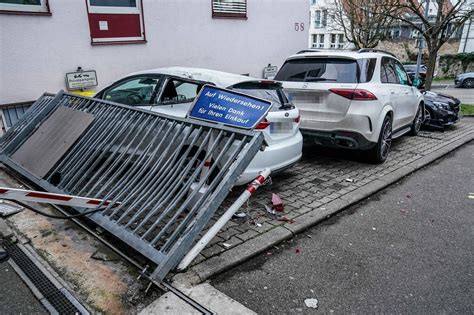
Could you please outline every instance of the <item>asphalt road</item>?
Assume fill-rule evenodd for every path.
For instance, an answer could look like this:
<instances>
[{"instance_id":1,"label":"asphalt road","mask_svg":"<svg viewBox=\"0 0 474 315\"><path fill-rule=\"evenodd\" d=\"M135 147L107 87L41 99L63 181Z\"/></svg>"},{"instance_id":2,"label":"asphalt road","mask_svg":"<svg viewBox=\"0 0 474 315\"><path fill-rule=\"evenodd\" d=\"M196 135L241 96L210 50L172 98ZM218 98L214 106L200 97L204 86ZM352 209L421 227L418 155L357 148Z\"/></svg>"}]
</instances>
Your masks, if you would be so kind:
<instances>
[{"instance_id":1,"label":"asphalt road","mask_svg":"<svg viewBox=\"0 0 474 315\"><path fill-rule=\"evenodd\" d=\"M435 84L433 85L431 90L435 92L446 94L453 96L461 100L462 103L469 104L473 104L474 106L474 89L458 88L454 88L454 84L452 82L449 84Z\"/></svg>"},{"instance_id":2,"label":"asphalt road","mask_svg":"<svg viewBox=\"0 0 474 315\"><path fill-rule=\"evenodd\" d=\"M359 204L347 210L285 243L213 279L212 284L221 291L255 311L262 314L313 313L451 313L474 314L474 199L469 199L469 193L474 193L473 165L474 155L474 142L471 142L439 161L419 171ZM303 300L313 298L318 300L318 309L308 308Z\"/></svg>"},{"instance_id":3,"label":"asphalt road","mask_svg":"<svg viewBox=\"0 0 474 315\"><path fill-rule=\"evenodd\" d=\"M0 263L0 314L48 314L48 313L39 301L35 297L7 261L3 263Z\"/></svg>"}]
</instances>

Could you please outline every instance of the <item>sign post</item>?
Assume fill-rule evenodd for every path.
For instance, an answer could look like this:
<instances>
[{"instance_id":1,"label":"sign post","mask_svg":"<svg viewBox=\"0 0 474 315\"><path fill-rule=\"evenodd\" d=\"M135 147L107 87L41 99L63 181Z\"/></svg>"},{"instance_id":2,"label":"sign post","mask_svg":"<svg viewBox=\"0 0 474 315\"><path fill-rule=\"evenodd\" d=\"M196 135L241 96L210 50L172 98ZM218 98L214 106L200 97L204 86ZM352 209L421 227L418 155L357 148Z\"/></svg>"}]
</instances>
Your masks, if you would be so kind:
<instances>
[{"instance_id":1,"label":"sign post","mask_svg":"<svg viewBox=\"0 0 474 315\"><path fill-rule=\"evenodd\" d=\"M209 85L205 85L201 90L189 112L188 117L200 120L208 121L245 129L253 129L267 114L271 107L271 102L266 100L230 90L224 89Z\"/></svg>"}]
</instances>

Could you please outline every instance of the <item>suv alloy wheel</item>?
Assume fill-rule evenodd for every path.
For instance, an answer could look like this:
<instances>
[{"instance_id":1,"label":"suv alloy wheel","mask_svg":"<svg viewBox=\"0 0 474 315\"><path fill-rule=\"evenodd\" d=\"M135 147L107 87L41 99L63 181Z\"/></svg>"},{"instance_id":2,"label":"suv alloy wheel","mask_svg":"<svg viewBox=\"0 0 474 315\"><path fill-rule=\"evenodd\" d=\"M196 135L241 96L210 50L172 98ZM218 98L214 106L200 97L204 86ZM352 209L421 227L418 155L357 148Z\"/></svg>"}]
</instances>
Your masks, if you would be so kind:
<instances>
[{"instance_id":1,"label":"suv alloy wheel","mask_svg":"<svg viewBox=\"0 0 474 315\"><path fill-rule=\"evenodd\" d=\"M387 158L389 153L392 140L392 124L390 116L386 116L383 123L377 144L371 149L367 152L369 161L373 163L380 164L384 162Z\"/></svg>"}]
</instances>

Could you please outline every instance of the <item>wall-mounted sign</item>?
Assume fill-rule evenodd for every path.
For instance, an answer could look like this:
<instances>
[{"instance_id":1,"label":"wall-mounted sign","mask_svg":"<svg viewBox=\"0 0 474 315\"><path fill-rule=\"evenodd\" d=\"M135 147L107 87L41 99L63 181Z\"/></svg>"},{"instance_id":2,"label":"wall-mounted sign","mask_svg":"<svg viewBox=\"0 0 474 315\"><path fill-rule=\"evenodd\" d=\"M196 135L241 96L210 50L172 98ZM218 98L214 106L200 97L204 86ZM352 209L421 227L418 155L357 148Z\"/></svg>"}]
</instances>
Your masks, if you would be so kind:
<instances>
[{"instance_id":1,"label":"wall-mounted sign","mask_svg":"<svg viewBox=\"0 0 474 315\"><path fill-rule=\"evenodd\" d=\"M266 79L273 79L276 75L278 71L278 67L276 66L271 66L271 64L268 65L268 66L264 68L263 73L263 77Z\"/></svg>"},{"instance_id":2,"label":"wall-mounted sign","mask_svg":"<svg viewBox=\"0 0 474 315\"><path fill-rule=\"evenodd\" d=\"M229 90L218 88L213 86L205 85L201 90L190 111L188 117L222 124L241 128L250 129L254 128L266 115L271 107L271 102L251 96Z\"/></svg>"},{"instance_id":3,"label":"wall-mounted sign","mask_svg":"<svg viewBox=\"0 0 474 315\"><path fill-rule=\"evenodd\" d=\"M66 78L67 88L68 90L72 90L88 88L93 87L98 85L97 77L96 72L95 70L90 70L86 71L80 71L76 72L66 73Z\"/></svg>"}]
</instances>

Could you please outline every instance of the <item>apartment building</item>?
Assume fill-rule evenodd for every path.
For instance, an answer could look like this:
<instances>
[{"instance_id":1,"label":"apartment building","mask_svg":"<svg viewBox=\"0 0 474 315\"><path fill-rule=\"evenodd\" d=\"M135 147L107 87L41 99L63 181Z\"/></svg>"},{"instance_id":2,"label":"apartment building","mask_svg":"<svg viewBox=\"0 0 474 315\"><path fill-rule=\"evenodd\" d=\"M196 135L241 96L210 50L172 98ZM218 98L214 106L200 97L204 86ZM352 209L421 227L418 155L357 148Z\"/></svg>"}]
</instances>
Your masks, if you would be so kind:
<instances>
[{"instance_id":1,"label":"apartment building","mask_svg":"<svg viewBox=\"0 0 474 315\"><path fill-rule=\"evenodd\" d=\"M260 77L269 64L279 66L284 62L285 58L306 46L309 3L305 0L278 1L278 5L272 0L42 0L0 0L0 104L34 100L45 91L55 92L67 88L65 80L66 73L75 72L79 67L84 70L96 70L98 85L91 91L97 91L107 84L131 72L166 66L185 66L209 68Z\"/></svg>"}]
</instances>

